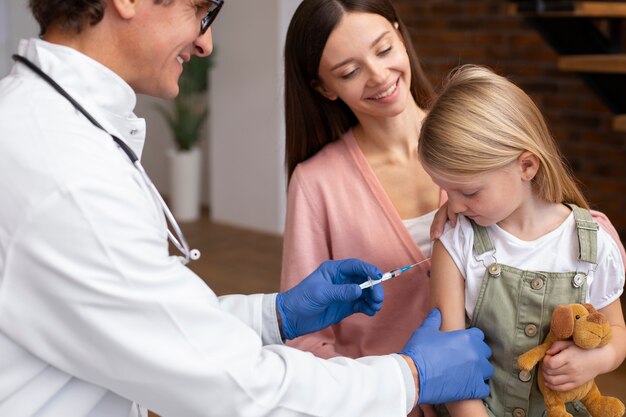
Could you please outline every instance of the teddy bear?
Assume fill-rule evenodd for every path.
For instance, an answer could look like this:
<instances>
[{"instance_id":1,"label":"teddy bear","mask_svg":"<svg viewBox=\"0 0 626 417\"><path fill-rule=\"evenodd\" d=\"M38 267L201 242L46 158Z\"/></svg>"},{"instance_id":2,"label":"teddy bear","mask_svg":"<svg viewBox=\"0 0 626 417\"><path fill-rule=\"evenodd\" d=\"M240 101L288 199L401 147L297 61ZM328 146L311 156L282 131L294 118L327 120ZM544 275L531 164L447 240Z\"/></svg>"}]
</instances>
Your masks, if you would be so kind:
<instances>
[{"instance_id":1,"label":"teddy bear","mask_svg":"<svg viewBox=\"0 0 626 417\"><path fill-rule=\"evenodd\" d=\"M555 341L571 339L578 346L584 349L591 349L604 346L609 342L612 336L610 324L604 315L596 311L592 304L564 304L556 307L551 319L550 331L542 344L520 355L517 362L520 369L530 372L535 365L540 362ZM561 392L551 390L545 386L542 372L538 368L538 386L544 397L548 417L573 417L566 411L565 403L580 400L585 406L592 417L621 417L625 411L624 404L617 398L606 396L602 396L594 380L588 382L572 390Z\"/></svg>"}]
</instances>

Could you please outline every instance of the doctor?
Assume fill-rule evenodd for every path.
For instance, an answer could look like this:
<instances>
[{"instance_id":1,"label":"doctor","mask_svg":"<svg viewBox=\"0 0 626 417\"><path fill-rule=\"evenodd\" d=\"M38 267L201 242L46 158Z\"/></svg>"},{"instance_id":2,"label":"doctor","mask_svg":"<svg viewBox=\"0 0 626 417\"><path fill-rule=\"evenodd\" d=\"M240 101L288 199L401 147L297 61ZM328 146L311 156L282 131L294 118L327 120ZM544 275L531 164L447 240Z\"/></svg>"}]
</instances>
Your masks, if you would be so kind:
<instances>
[{"instance_id":1,"label":"doctor","mask_svg":"<svg viewBox=\"0 0 626 417\"><path fill-rule=\"evenodd\" d=\"M217 297L184 263L195 257L174 223L172 236L184 256L169 256L165 218L171 218L139 164L146 131L144 121L133 114L137 92L169 99L178 94L178 78L191 55L208 56L212 49L210 25L221 6L221 0L30 0L30 6L41 27L41 39L22 40L12 73L0 82L0 401L0 416L123 417L145 413L147 407L164 417L211 416L404 416L418 403L438 403L485 396L492 369L486 360L490 354L479 330L439 333L440 314L434 310L399 354L358 359L323 360L283 345L284 340L324 328L355 312L374 315L384 299L381 287L363 291L356 284L380 273L377 267L355 260L326 262L295 288L281 294Z\"/></svg>"}]
</instances>

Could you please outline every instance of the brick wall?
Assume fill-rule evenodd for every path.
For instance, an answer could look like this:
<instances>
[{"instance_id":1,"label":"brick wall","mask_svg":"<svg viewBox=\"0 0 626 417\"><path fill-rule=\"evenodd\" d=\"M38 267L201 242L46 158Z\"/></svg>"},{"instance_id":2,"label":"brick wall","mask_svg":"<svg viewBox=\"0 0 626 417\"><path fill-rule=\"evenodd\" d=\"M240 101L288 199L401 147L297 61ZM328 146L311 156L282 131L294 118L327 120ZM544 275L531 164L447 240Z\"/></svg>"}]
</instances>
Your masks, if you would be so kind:
<instances>
[{"instance_id":1,"label":"brick wall","mask_svg":"<svg viewBox=\"0 0 626 417\"><path fill-rule=\"evenodd\" d=\"M533 28L521 18L506 13L507 0L392 0L412 33L414 45L426 72L437 88L449 70L460 64L473 63L486 65L509 77L531 95L543 112L564 154L574 171L591 206L607 214L622 237L622 241L626 243L626 133L611 131L611 112L575 74L561 73L556 66L557 55Z\"/></svg>"}]
</instances>

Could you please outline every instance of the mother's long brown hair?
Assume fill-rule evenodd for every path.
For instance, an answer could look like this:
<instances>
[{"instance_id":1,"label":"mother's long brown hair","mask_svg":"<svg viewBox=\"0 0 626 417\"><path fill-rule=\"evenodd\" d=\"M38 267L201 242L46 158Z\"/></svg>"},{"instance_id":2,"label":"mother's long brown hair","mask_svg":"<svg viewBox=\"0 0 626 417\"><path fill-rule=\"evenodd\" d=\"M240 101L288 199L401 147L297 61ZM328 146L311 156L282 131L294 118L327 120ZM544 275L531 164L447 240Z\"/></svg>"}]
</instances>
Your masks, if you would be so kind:
<instances>
[{"instance_id":1,"label":"mother's long brown hair","mask_svg":"<svg viewBox=\"0 0 626 417\"><path fill-rule=\"evenodd\" d=\"M411 94L419 107L426 108L434 93L431 85L422 70L414 50L408 31L391 3L387 0L303 0L292 17L287 34L285 48L285 103L286 147L285 162L289 180L297 164L306 160L314 155L327 144L340 138L342 134L357 123L356 116L341 99L331 100L324 97L314 89L315 83L319 81L319 65L325 45L330 35L342 18L348 12L361 12L379 14L392 23L397 23L405 44L409 59L411 71Z\"/></svg>"}]
</instances>

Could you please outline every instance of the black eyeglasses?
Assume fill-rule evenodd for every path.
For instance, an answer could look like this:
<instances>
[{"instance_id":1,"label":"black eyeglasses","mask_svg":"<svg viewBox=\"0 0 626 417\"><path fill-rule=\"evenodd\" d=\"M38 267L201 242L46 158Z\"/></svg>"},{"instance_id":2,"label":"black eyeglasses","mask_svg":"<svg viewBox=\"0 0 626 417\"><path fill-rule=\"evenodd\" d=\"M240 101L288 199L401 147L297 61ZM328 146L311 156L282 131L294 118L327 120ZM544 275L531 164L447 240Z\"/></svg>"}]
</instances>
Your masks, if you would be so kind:
<instances>
[{"instance_id":1,"label":"black eyeglasses","mask_svg":"<svg viewBox=\"0 0 626 417\"><path fill-rule=\"evenodd\" d=\"M203 35L208 29L217 16L225 0L211 0L211 6L210 6L206 16L202 18L201 22L200 35Z\"/></svg>"}]
</instances>

